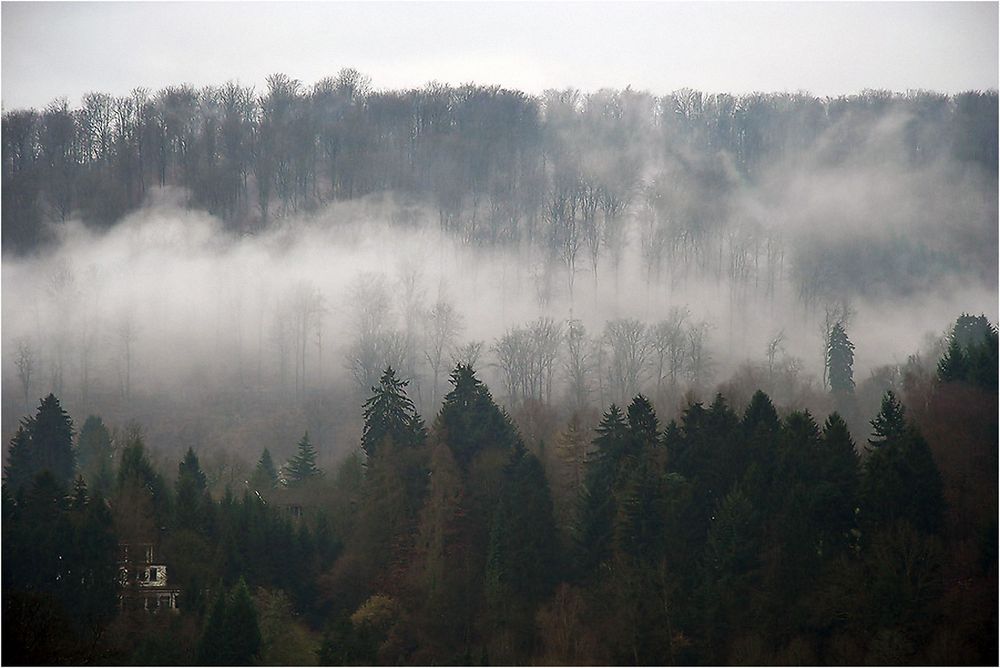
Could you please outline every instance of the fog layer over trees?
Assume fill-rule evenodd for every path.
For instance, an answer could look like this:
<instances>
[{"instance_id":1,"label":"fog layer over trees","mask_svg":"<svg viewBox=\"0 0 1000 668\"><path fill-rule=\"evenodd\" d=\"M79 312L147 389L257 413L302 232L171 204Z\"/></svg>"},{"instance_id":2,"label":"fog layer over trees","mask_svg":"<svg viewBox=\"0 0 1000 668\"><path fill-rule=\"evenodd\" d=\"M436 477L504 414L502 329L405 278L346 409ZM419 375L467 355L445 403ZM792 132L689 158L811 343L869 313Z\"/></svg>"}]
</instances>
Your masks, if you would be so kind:
<instances>
[{"instance_id":1,"label":"fog layer over trees","mask_svg":"<svg viewBox=\"0 0 1000 668\"><path fill-rule=\"evenodd\" d=\"M349 664L984 664L997 658L997 93L865 92L836 100L793 95L551 91L537 98L490 86L376 92L364 76L348 69L311 87L277 74L260 93L235 85L86 98L3 114L3 491L4 661L14 663L264 665Z\"/></svg>"},{"instance_id":2,"label":"fog layer over trees","mask_svg":"<svg viewBox=\"0 0 1000 668\"><path fill-rule=\"evenodd\" d=\"M822 412L827 388L826 348L831 328L840 321L856 346L854 371L859 385L891 365L928 346L928 360L940 352L940 337L962 309L997 316L997 92L945 95L875 91L829 100L802 94L711 95L685 89L660 97L637 91L549 91L538 98L498 87L429 85L419 90L376 91L362 74L348 70L310 86L278 74L259 92L231 83L201 90L181 86L117 98L91 93L75 108L60 99L42 110L11 110L3 116L3 344L5 392L4 431L45 392L56 391L71 409L146 420L155 435L160 400L266 406L272 416L303 410L323 456L347 452L357 443L355 405L390 364L409 380L416 405L427 413L444 397L447 373L457 361L472 362L510 410L531 402L597 407L645 391L668 416L676 413L687 390L701 397L734 377L769 390L779 405L805 401ZM190 426L189 440L239 448L241 426Z\"/></svg>"},{"instance_id":3,"label":"fog layer over trees","mask_svg":"<svg viewBox=\"0 0 1000 668\"><path fill-rule=\"evenodd\" d=\"M549 91L539 99L497 87L429 85L416 91L373 91L365 76L348 69L311 87L277 74L260 93L232 84L200 90L182 86L116 98L94 93L73 109L64 101L4 114L4 411L25 411L43 392L58 391L70 407L135 414L136 405L162 392L216 396L251 393L290 407L333 385L363 395L389 363L412 381L414 400L426 411L443 397L445 374L455 361L474 361L509 408L525 400L600 405L646 390L663 410L676 411L684 391L706 392L741 368L782 402L791 400L796 384L824 391L827 333L841 319L857 345L857 378L886 363L900 363L957 317L954 295L962 294L961 308L997 316L996 92L940 95L873 91L834 100L787 94L733 96L684 90L660 97L637 91ZM318 428L321 452L347 450Z\"/></svg>"}]
</instances>

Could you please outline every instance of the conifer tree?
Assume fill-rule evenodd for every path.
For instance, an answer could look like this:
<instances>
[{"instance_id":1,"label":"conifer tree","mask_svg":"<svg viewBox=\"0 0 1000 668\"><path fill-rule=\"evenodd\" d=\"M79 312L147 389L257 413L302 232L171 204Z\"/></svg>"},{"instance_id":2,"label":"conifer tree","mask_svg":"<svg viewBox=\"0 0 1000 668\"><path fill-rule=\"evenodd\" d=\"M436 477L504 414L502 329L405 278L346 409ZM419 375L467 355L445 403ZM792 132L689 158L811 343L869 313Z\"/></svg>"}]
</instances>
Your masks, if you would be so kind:
<instances>
[{"instance_id":1,"label":"conifer tree","mask_svg":"<svg viewBox=\"0 0 1000 668\"><path fill-rule=\"evenodd\" d=\"M306 432L298 444L298 452L286 465L284 471L286 483L290 486L296 486L323 473L316 467L316 452L309 440L308 432Z\"/></svg>"},{"instance_id":2,"label":"conifer tree","mask_svg":"<svg viewBox=\"0 0 1000 668\"><path fill-rule=\"evenodd\" d=\"M14 497L18 492L27 488L31 482L33 469L30 432L25 429L25 424L23 421L12 438L8 450L7 463L4 469L5 486Z\"/></svg>"},{"instance_id":3,"label":"conifer tree","mask_svg":"<svg viewBox=\"0 0 1000 668\"><path fill-rule=\"evenodd\" d=\"M477 377L470 365L459 364L449 377L454 387L447 395L435 424L435 430L444 436L445 441L452 450L457 463L465 469L479 452L489 449L511 450L517 438L516 431L508 416L495 404L489 390Z\"/></svg>"},{"instance_id":4,"label":"conifer tree","mask_svg":"<svg viewBox=\"0 0 1000 668\"><path fill-rule=\"evenodd\" d=\"M581 500L580 520L577 532L577 545L580 556L580 567L585 571L591 570L610 555L612 531L615 508L612 492L620 461L625 452L628 435L628 425L620 409L612 403L596 429L596 436L593 441L593 456L587 467L584 496Z\"/></svg>"},{"instance_id":5,"label":"conifer tree","mask_svg":"<svg viewBox=\"0 0 1000 668\"><path fill-rule=\"evenodd\" d=\"M967 379L969 371L969 362L956 336L952 336L945 354L939 362L937 368L938 379L942 382L959 382Z\"/></svg>"},{"instance_id":6,"label":"conifer tree","mask_svg":"<svg viewBox=\"0 0 1000 668\"><path fill-rule=\"evenodd\" d=\"M272 489L278 485L278 472L268 449L265 448L259 460L251 477L250 483L253 488L257 490L265 490Z\"/></svg>"},{"instance_id":7,"label":"conifer tree","mask_svg":"<svg viewBox=\"0 0 1000 668\"><path fill-rule=\"evenodd\" d=\"M92 489L106 493L111 491L113 484L112 469L113 451L110 433L100 417L91 415L86 420L79 434L77 449L77 462L79 470Z\"/></svg>"},{"instance_id":8,"label":"conifer tree","mask_svg":"<svg viewBox=\"0 0 1000 668\"><path fill-rule=\"evenodd\" d=\"M392 367L388 367L382 375L378 386L372 388L373 395L364 403L364 425L362 437L362 446L369 458L373 458L376 450L385 438L390 438L400 447L412 447L422 443L424 435L423 426L416 414L413 403L406 394L407 381L398 379Z\"/></svg>"},{"instance_id":9,"label":"conifer tree","mask_svg":"<svg viewBox=\"0 0 1000 668\"><path fill-rule=\"evenodd\" d=\"M848 337L842 324L838 322L831 328L827 349L826 362L831 391L837 394L852 394L855 386L853 378L854 346Z\"/></svg>"},{"instance_id":10,"label":"conifer tree","mask_svg":"<svg viewBox=\"0 0 1000 668\"><path fill-rule=\"evenodd\" d=\"M72 482L75 470L75 455L72 445L72 420L52 393L41 401L35 416L23 420L11 442L8 454L8 463L5 471L8 487L13 493L31 483L35 476L47 469L63 487L68 487Z\"/></svg>"},{"instance_id":11,"label":"conifer tree","mask_svg":"<svg viewBox=\"0 0 1000 668\"><path fill-rule=\"evenodd\" d=\"M899 438L903 434L906 425L904 408L891 390L887 390L882 399L880 412L871 422L873 430L872 435L868 440L869 444L876 448L892 440Z\"/></svg>"},{"instance_id":12,"label":"conifer tree","mask_svg":"<svg viewBox=\"0 0 1000 668\"><path fill-rule=\"evenodd\" d=\"M207 531L209 527L209 514L211 510L211 499L207 491L207 479L192 448L189 448L184 457L178 466L178 475L175 487L175 519L178 527L200 531Z\"/></svg>"},{"instance_id":13,"label":"conifer tree","mask_svg":"<svg viewBox=\"0 0 1000 668\"><path fill-rule=\"evenodd\" d=\"M224 644L227 665L252 665L260 654L261 638L257 614L246 583L241 577L230 595L226 608L220 641Z\"/></svg>"}]
</instances>

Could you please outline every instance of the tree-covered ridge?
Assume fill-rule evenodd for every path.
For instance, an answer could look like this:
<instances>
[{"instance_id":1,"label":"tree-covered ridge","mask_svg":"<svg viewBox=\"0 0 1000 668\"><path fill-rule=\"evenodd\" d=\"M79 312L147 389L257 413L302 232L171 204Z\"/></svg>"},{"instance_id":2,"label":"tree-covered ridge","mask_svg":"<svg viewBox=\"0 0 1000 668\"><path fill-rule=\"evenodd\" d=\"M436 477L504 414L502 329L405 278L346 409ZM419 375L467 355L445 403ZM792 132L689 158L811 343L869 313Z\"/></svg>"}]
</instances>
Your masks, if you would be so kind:
<instances>
[{"instance_id":1,"label":"tree-covered ridge","mask_svg":"<svg viewBox=\"0 0 1000 668\"><path fill-rule=\"evenodd\" d=\"M836 411L820 421L806 410L780 409L760 390L742 407L717 394L712 403L690 402L676 420L661 422L651 401L639 394L590 422L574 413L556 445L525 437L469 365L459 364L451 375L452 388L428 430L391 369L364 404L364 435L382 434L364 457L363 448L320 476L312 444L303 436L283 478L266 448L252 479L213 497L197 453L187 449L170 482L156 469L140 429L109 430L98 417L89 417L74 447L79 472L64 478L36 465L56 425L72 424L53 397L46 397L10 443L3 490L4 660L15 662L202 664L557 664L837 664L992 663L997 659L996 386L967 380L910 378L902 396L887 392L867 434L853 435ZM155 544L182 593L178 615L118 610L117 544L136 540ZM93 464L110 451L111 470Z\"/></svg>"},{"instance_id":2,"label":"tree-covered ridge","mask_svg":"<svg viewBox=\"0 0 1000 668\"><path fill-rule=\"evenodd\" d=\"M995 91L946 95L922 91L901 94L877 90L832 99L804 94L708 94L687 89L660 96L633 90L550 90L537 97L497 86L429 86L410 90L374 90L368 78L349 68L309 86L280 73L270 76L263 92L233 82L199 89L180 84L155 92L139 88L120 98L97 92L86 95L77 107L58 99L42 110L10 110L3 115L3 242L8 249L29 250L44 242L51 232L41 223L78 217L93 225L108 226L139 206L153 187L180 186L190 192L190 205L219 216L235 231L258 230L294 212L309 213L328 202L388 193L435 210L441 226L474 243L505 244L523 240L551 245L571 264L595 261L604 244L615 257L626 213L670 215L692 238L703 235L726 214L726 195L765 178L769 169L787 159L826 166L865 162L870 142L881 141L887 118L900 118L898 157L905 165L924 166L943 160L978 166L995 178L997 161L997 99Z\"/></svg>"}]
</instances>

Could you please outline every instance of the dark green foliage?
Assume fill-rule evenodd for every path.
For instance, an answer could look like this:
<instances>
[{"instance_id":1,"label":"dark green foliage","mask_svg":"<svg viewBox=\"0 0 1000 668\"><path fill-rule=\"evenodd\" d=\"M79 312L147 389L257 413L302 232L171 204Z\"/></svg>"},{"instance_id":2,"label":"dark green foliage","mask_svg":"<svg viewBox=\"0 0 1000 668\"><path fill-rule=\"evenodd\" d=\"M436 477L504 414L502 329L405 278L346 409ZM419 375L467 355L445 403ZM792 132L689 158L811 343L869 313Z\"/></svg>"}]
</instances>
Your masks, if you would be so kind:
<instances>
[{"instance_id":1,"label":"dark green foliage","mask_svg":"<svg viewBox=\"0 0 1000 668\"><path fill-rule=\"evenodd\" d=\"M66 497L67 491L47 469L36 476L29 490L19 496L12 507L5 498L3 578L5 614L4 659L32 663L50 663L66 661L76 653L82 659L87 656L87 646L97 642L105 625L112 619L117 607L117 539L105 501L98 492L88 499L85 484L78 484L73 498ZM24 615L16 624L8 624L10 614ZM29 614L17 608L24 603L36 611ZM41 645L36 643L49 635Z\"/></svg>"},{"instance_id":2,"label":"dark green foliage","mask_svg":"<svg viewBox=\"0 0 1000 668\"><path fill-rule=\"evenodd\" d=\"M18 428L8 447L7 463L4 467L4 477L5 487L11 494L15 494L19 491L25 489L30 482L33 469L30 432L25 429L24 422Z\"/></svg>"},{"instance_id":3,"label":"dark green foliage","mask_svg":"<svg viewBox=\"0 0 1000 668\"><path fill-rule=\"evenodd\" d=\"M188 529L207 533L211 528L213 504L207 490L207 478L201 469L197 456L190 447L178 467L178 475L175 487L175 526L180 529Z\"/></svg>"},{"instance_id":4,"label":"dark green foliage","mask_svg":"<svg viewBox=\"0 0 1000 668\"><path fill-rule=\"evenodd\" d=\"M826 362L831 390L836 394L848 394L853 392L855 386L853 378L854 346L848 337L842 324L838 322L833 327L830 332L827 348Z\"/></svg>"},{"instance_id":5,"label":"dark green foliage","mask_svg":"<svg viewBox=\"0 0 1000 668\"><path fill-rule=\"evenodd\" d=\"M316 465L316 452L309 440L308 432L303 437L298 444L297 454L284 466L284 476L287 486L296 486L323 475Z\"/></svg>"},{"instance_id":6,"label":"dark green foliage","mask_svg":"<svg viewBox=\"0 0 1000 668\"><path fill-rule=\"evenodd\" d=\"M449 377L453 387L447 395L435 424L435 430L442 435L460 466L467 467L480 452L489 449L511 450L517 439L515 430L506 414L495 404L489 391L477 377L471 366L459 364Z\"/></svg>"},{"instance_id":7,"label":"dark green foliage","mask_svg":"<svg viewBox=\"0 0 1000 668\"><path fill-rule=\"evenodd\" d=\"M376 450L387 437L401 447L415 447L423 443L426 433L421 422L414 409L413 402L407 397L405 389L409 382L397 379L395 371L389 366L380 378L379 386L371 388L373 394L363 405L364 427L362 437L362 447L369 458L374 457Z\"/></svg>"},{"instance_id":8,"label":"dark green foliage","mask_svg":"<svg viewBox=\"0 0 1000 668\"><path fill-rule=\"evenodd\" d=\"M597 427L594 442L594 455L587 468L584 493L581 503L579 526L577 532L577 542L582 572L589 572L610 556L613 520L615 515L615 508L612 496L612 490L621 458L625 451L627 435L627 423L619 408L613 403Z\"/></svg>"},{"instance_id":9,"label":"dark green foliage","mask_svg":"<svg viewBox=\"0 0 1000 668\"><path fill-rule=\"evenodd\" d=\"M252 601L245 581L241 578L227 594L220 585L204 627L198 649L198 661L204 665L252 665L259 655L261 646L261 637L256 610Z\"/></svg>"},{"instance_id":10,"label":"dark green foliage","mask_svg":"<svg viewBox=\"0 0 1000 668\"><path fill-rule=\"evenodd\" d=\"M511 422L468 367L460 367L429 439L433 449L382 438L363 468L360 450L343 460L336 475L293 489L257 495L255 485L212 502L197 456L189 449L179 464L172 499L135 430L125 439L118 485L109 504L83 475L70 486L46 471L15 491L8 478L3 497L4 660L17 663L185 663L238 666L267 661L280 637L270 625L264 648L255 600L266 621L269 591L286 601L281 614L300 630L299 650L317 651L321 662L348 665L494 662L502 664L818 664L982 662L995 654L995 521L968 521L969 510L945 512L943 486L954 499L956 480L935 464L941 447L968 448L963 439L937 428L915 402L907 412L893 393L885 394L862 471L847 423L835 412L820 427L808 411L792 411L781 421L767 394L756 392L740 418L719 394L708 407L693 403L661 432L652 404L638 395L624 412L611 405L595 431L571 553L555 523L544 449L535 441L529 453ZM179 615L116 615L118 532L124 541L153 536L173 584L183 587ZM989 394L961 384L927 384L931 391L983 399ZM282 493L312 508L293 518L279 499ZM982 451L995 452L994 432L978 428ZM9 467L29 435L23 428L12 442ZM268 485L274 465L261 456L259 480ZM315 470L315 453L305 438L305 469ZM908 418L919 420L932 448Z\"/></svg>"},{"instance_id":11,"label":"dark green foliage","mask_svg":"<svg viewBox=\"0 0 1000 668\"><path fill-rule=\"evenodd\" d=\"M757 390L752 397L745 411L741 424L746 433L751 435L760 431L766 434L773 434L778 430L780 422L776 411L769 397L762 390Z\"/></svg>"},{"instance_id":12,"label":"dark green foliage","mask_svg":"<svg viewBox=\"0 0 1000 668\"><path fill-rule=\"evenodd\" d=\"M995 333L996 329L989 321L985 315L973 316L964 312L956 321L950 337L958 344L961 349L967 351L986 340L990 335Z\"/></svg>"},{"instance_id":13,"label":"dark green foliage","mask_svg":"<svg viewBox=\"0 0 1000 668\"><path fill-rule=\"evenodd\" d=\"M270 454L269 450L265 448L256 466L249 482L252 488L256 490L266 490L275 488L278 484L279 478L277 469Z\"/></svg>"},{"instance_id":14,"label":"dark green foliage","mask_svg":"<svg viewBox=\"0 0 1000 668\"><path fill-rule=\"evenodd\" d=\"M937 368L938 379L942 382L965 382L990 391L996 391L998 383L998 335L997 330L984 315L974 317L964 313L956 322L949 337L949 345Z\"/></svg>"},{"instance_id":15,"label":"dark green foliage","mask_svg":"<svg viewBox=\"0 0 1000 668\"><path fill-rule=\"evenodd\" d=\"M166 486L161 475L155 471L146 454L142 433L135 428L126 438L126 443L122 451L118 473L115 498L116 522L127 540L148 540L154 535L158 527L163 525L170 512L168 495Z\"/></svg>"},{"instance_id":16,"label":"dark green foliage","mask_svg":"<svg viewBox=\"0 0 1000 668\"><path fill-rule=\"evenodd\" d=\"M112 491L114 482L112 468L114 454L112 446L110 433L100 417L91 415L85 421L79 435L77 450L77 462L79 470L93 490L107 494Z\"/></svg>"},{"instance_id":17,"label":"dark green foliage","mask_svg":"<svg viewBox=\"0 0 1000 668\"><path fill-rule=\"evenodd\" d=\"M872 428L872 435L868 440L870 445L877 448L885 443L900 438L904 432L906 427L905 410L893 392L889 389L882 398L880 411L871 422Z\"/></svg>"},{"instance_id":18,"label":"dark green foliage","mask_svg":"<svg viewBox=\"0 0 1000 668\"><path fill-rule=\"evenodd\" d=\"M48 394L41 402L34 417L24 420L11 442L5 474L8 487L14 492L28 484L41 472L48 471L63 485L68 486L74 478L75 466L75 454L72 446L73 430L71 418L62 408L58 400L53 394Z\"/></svg>"},{"instance_id":19,"label":"dark green foliage","mask_svg":"<svg viewBox=\"0 0 1000 668\"><path fill-rule=\"evenodd\" d=\"M966 380L969 374L968 363L965 352L959 342L957 337L953 336L949 340L949 345L944 355L938 364L937 368L938 378L943 382L953 382Z\"/></svg>"},{"instance_id":20,"label":"dark green foliage","mask_svg":"<svg viewBox=\"0 0 1000 668\"><path fill-rule=\"evenodd\" d=\"M866 461L860 496L861 518L870 531L873 526L888 526L898 521L905 521L921 531L933 534L941 530L945 505L942 493L942 480L927 443L914 426L908 424L901 433L894 433L879 442Z\"/></svg>"}]
</instances>

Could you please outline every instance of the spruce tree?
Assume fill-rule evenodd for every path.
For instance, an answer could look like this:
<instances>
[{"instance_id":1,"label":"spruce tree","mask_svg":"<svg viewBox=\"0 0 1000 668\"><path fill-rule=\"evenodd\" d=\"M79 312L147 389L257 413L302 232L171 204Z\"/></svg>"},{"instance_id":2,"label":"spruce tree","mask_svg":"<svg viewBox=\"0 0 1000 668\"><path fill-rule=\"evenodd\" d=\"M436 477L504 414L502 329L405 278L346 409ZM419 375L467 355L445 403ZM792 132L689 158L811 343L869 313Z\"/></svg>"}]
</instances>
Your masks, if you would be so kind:
<instances>
[{"instance_id":1,"label":"spruce tree","mask_svg":"<svg viewBox=\"0 0 1000 668\"><path fill-rule=\"evenodd\" d=\"M904 408L891 390L887 390L881 401L881 409L879 413L871 422L873 430L872 435L868 440L871 446L877 448L889 441L899 438L903 434L906 425Z\"/></svg>"},{"instance_id":2,"label":"spruce tree","mask_svg":"<svg viewBox=\"0 0 1000 668\"><path fill-rule=\"evenodd\" d=\"M113 484L112 471L113 452L110 433L100 417L91 415L86 420L79 434L77 449L77 462L79 470L92 489L105 493L110 492Z\"/></svg>"},{"instance_id":3,"label":"spruce tree","mask_svg":"<svg viewBox=\"0 0 1000 668\"><path fill-rule=\"evenodd\" d=\"M465 469L479 453L488 449L511 450L518 437L515 429L509 418L494 402L489 390L477 377L471 365L459 364L449 377L454 387L447 395L435 424L435 430L444 437L446 443L452 449L456 462Z\"/></svg>"},{"instance_id":4,"label":"spruce tree","mask_svg":"<svg viewBox=\"0 0 1000 668\"><path fill-rule=\"evenodd\" d=\"M58 400L52 393L41 401L35 416L23 420L11 442L8 454L8 464L5 470L8 486L13 493L29 484L40 472L49 471L62 486L69 487L73 481L75 469L75 453L72 445L73 431L71 418L62 408Z\"/></svg>"},{"instance_id":5,"label":"spruce tree","mask_svg":"<svg viewBox=\"0 0 1000 668\"><path fill-rule=\"evenodd\" d=\"M938 379L942 382L958 382L967 380L969 370L969 361L959 342L957 337L952 336L945 354L939 362L937 368Z\"/></svg>"},{"instance_id":6,"label":"spruce tree","mask_svg":"<svg viewBox=\"0 0 1000 668\"><path fill-rule=\"evenodd\" d=\"M309 440L308 432L306 432L298 444L298 453L284 466L285 482L290 486L295 486L323 474L316 466L316 452Z\"/></svg>"},{"instance_id":7,"label":"spruce tree","mask_svg":"<svg viewBox=\"0 0 1000 668\"><path fill-rule=\"evenodd\" d=\"M175 487L175 494L176 498L175 509L176 525L181 528L204 531L208 530L208 517L211 507L211 500L207 492L207 478L201 469L197 456L190 447L178 467L178 475Z\"/></svg>"},{"instance_id":8,"label":"spruce tree","mask_svg":"<svg viewBox=\"0 0 1000 668\"><path fill-rule=\"evenodd\" d=\"M826 362L831 391L837 394L852 394L855 386L853 378L854 346L848 337L842 325L838 321L831 330L827 348L827 355Z\"/></svg>"},{"instance_id":9,"label":"spruce tree","mask_svg":"<svg viewBox=\"0 0 1000 668\"><path fill-rule=\"evenodd\" d=\"M30 432L25 429L25 423L21 423L11 440L8 450L7 463L4 470L5 485L12 497L29 486L33 476L33 466Z\"/></svg>"},{"instance_id":10,"label":"spruce tree","mask_svg":"<svg viewBox=\"0 0 1000 668\"><path fill-rule=\"evenodd\" d=\"M245 581L241 577L230 595L225 611L220 640L223 644L227 665L252 665L260 654L261 642L261 635L258 622L258 616Z\"/></svg>"},{"instance_id":11,"label":"spruce tree","mask_svg":"<svg viewBox=\"0 0 1000 668\"><path fill-rule=\"evenodd\" d=\"M411 447L422 443L423 431L422 424L416 415L413 402L407 397L405 389L409 382L398 379L394 370L389 366L383 374L377 387L372 387L373 394L364 404L364 425L362 437L362 446L369 458L373 457L377 448L385 438L391 438L399 447Z\"/></svg>"},{"instance_id":12,"label":"spruce tree","mask_svg":"<svg viewBox=\"0 0 1000 668\"><path fill-rule=\"evenodd\" d=\"M593 441L593 456L587 466L584 495L581 501L577 539L580 567L586 573L610 556L613 521L616 513L612 492L620 461L625 452L628 435L628 425L620 409L612 403L596 429L596 436Z\"/></svg>"},{"instance_id":13,"label":"spruce tree","mask_svg":"<svg viewBox=\"0 0 1000 668\"><path fill-rule=\"evenodd\" d=\"M272 489L276 487L278 483L279 475L269 451L266 447L259 460L251 477L250 482L252 488L259 491Z\"/></svg>"}]
</instances>

